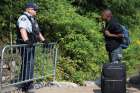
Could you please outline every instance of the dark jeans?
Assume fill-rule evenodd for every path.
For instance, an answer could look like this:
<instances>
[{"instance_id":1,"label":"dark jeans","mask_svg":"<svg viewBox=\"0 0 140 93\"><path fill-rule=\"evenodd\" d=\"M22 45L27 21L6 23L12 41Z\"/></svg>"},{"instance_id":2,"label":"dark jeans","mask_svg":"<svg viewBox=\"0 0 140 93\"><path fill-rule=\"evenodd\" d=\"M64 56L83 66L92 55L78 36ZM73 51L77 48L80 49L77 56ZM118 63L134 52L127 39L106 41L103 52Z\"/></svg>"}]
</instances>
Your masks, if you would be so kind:
<instances>
[{"instance_id":1,"label":"dark jeans","mask_svg":"<svg viewBox=\"0 0 140 93\"><path fill-rule=\"evenodd\" d=\"M122 47L117 47L119 48L112 50L114 51L108 52L109 56L109 59L111 63L117 63L121 62L122 58Z\"/></svg>"},{"instance_id":2,"label":"dark jeans","mask_svg":"<svg viewBox=\"0 0 140 93\"><path fill-rule=\"evenodd\" d=\"M20 53L21 51L22 65L21 65L20 80L23 81L33 79L34 71L34 59L35 51L35 47L22 47ZM31 87L32 81L22 84L22 87L26 88L24 87L28 88L30 85Z\"/></svg>"}]
</instances>

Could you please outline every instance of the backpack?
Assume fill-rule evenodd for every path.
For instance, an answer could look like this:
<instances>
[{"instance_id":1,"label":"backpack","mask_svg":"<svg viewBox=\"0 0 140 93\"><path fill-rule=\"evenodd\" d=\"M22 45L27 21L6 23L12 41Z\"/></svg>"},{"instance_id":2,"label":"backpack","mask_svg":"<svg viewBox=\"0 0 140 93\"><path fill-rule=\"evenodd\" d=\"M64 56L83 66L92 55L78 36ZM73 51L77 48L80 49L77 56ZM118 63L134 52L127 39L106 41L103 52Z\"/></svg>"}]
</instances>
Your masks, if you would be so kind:
<instances>
[{"instance_id":1,"label":"backpack","mask_svg":"<svg viewBox=\"0 0 140 93\"><path fill-rule=\"evenodd\" d=\"M128 48L128 47L131 42L130 40L128 28L125 26L121 25L124 37L123 36L121 45L122 49L124 49Z\"/></svg>"}]
</instances>

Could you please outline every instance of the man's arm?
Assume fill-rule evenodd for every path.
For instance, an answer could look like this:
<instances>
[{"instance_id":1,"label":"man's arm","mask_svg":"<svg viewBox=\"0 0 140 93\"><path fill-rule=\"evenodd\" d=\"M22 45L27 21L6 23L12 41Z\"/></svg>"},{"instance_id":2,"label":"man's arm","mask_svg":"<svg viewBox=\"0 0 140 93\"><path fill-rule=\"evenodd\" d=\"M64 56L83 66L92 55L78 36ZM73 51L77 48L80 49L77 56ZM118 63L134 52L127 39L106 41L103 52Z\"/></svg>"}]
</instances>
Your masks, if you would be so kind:
<instances>
[{"instance_id":1,"label":"man's arm","mask_svg":"<svg viewBox=\"0 0 140 93\"><path fill-rule=\"evenodd\" d=\"M45 39L43 35L42 36L41 32L39 32L39 38L41 41L45 41Z\"/></svg>"},{"instance_id":2,"label":"man's arm","mask_svg":"<svg viewBox=\"0 0 140 93\"><path fill-rule=\"evenodd\" d=\"M109 37L122 38L123 37L122 28L119 23L117 22L117 20L113 19L110 21L110 23L108 24L108 27L105 29L105 35ZM118 34L116 34L117 32ZM112 31L110 32L110 31ZM113 32L111 33L111 32Z\"/></svg>"},{"instance_id":3,"label":"man's arm","mask_svg":"<svg viewBox=\"0 0 140 93\"><path fill-rule=\"evenodd\" d=\"M26 29L22 28L20 30L21 36L24 41L27 41L29 39L27 34Z\"/></svg>"},{"instance_id":4,"label":"man's arm","mask_svg":"<svg viewBox=\"0 0 140 93\"><path fill-rule=\"evenodd\" d=\"M111 37L122 38L123 36L123 34L113 34L111 33L107 30L105 30L105 35L109 37Z\"/></svg>"},{"instance_id":5,"label":"man's arm","mask_svg":"<svg viewBox=\"0 0 140 93\"><path fill-rule=\"evenodd\" d=\"M28 18L24 15L23 15L19 17L18 22L18 28L20 29L20 33L23 40L24 41L30 40L29 39L28 34L27 31L28 24L27 26L28 22Z\"/></svg>"}]
</instances>

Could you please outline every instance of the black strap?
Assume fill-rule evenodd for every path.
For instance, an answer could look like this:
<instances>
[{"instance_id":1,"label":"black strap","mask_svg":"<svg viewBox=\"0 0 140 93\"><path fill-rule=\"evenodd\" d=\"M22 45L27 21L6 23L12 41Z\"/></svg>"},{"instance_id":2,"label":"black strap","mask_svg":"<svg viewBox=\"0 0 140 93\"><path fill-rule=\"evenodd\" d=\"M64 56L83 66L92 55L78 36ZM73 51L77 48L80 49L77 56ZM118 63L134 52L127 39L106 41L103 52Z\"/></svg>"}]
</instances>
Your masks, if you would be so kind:
<instances>
[{"instance_id":1,"label":"black strap","mask_svg":"<svg viewBox=\"0 0 140 93\"><path fill-rule=\"evenodd\" d=\"M36 22L35 18L32 17L24 13L23 15L25 15L30 21L32 25L32 30L33 34L38 35L38 34L40 31L39 27L35 26L38 25L37 20ZM34 20L31 19L33 18Z\"/></svg>"},{"instance_id":2,"label":"black strap","mask_svg":"<svg viewBox=\"0 0 140 93\"><path fill-rule=\"evenodd\" d=\"M24 15L28 18L32 25L32 33L28 33L28 37L31 37L29 38L30 40L30 41L35 42L39 41L36 39L38 39L39 31L39 26L37 29L36 25L38 25L36 20L34 20L36 19L32 20L32 17L24 13L23 15Z\"/></svg>"}]
</instances>

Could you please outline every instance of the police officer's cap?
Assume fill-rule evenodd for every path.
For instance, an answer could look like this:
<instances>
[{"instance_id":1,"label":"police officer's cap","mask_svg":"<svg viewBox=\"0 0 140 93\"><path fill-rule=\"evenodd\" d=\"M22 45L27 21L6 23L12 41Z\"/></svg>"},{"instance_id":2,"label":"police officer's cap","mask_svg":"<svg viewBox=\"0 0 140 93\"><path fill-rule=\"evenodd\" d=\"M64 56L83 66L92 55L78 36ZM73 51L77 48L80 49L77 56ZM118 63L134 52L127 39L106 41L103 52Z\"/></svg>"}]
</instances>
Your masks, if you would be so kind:
<instances>
[{"instance_id":1,"label":"police officer's cap","mask_svg":"<svg viewBox=\"0 0 140 93\"><path fill-rule=\"evenodd\" d=\"M32 2L30 2L25 5L25 9L28 8L33 8L34 10L38 10L38 8L39 8L37 4Z\"/></svg>"}]
</instances>

